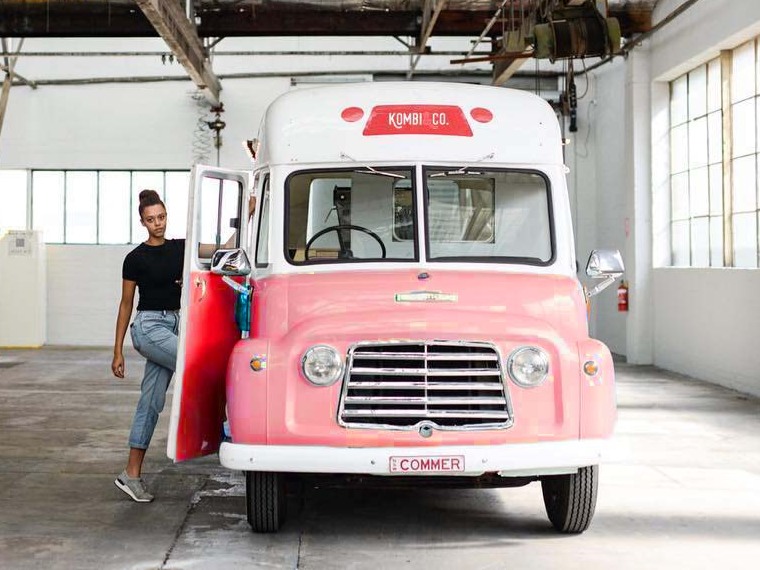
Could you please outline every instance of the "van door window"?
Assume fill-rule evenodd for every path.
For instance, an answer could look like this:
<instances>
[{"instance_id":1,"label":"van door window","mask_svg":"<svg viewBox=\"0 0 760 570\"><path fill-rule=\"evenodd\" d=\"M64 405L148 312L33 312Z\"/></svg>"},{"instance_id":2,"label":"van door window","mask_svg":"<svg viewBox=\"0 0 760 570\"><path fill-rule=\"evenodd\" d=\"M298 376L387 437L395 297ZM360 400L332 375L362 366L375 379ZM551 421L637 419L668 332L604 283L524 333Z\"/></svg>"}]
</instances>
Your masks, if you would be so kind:
<instances>
[{"instance_id":1,"label":"van door window","mask_svg":"<svg viewBox=\"0 0 760 570\"><path fill-rule=\"evenodd\" d=\"M214 251L221 248L240 247L240 238L238 230L240 226L240 204L243 188L240 182L233 180L219 179L204 175L200 191L199 225L198 238L198 259L203 264L208 264Z\"/></svg>"},{"instance_id":2,"label":"van door window","mask_svg":"<svg viewBox=\"0 0 760 570\"><path fill-rule=\"evenodd\" d=\"M264 180L261 196L260 215L256 245L255 264L257 268L267 267L269 263L269 251L270 205L269 176L267 175Z\"/></svg>"}]
</instances>

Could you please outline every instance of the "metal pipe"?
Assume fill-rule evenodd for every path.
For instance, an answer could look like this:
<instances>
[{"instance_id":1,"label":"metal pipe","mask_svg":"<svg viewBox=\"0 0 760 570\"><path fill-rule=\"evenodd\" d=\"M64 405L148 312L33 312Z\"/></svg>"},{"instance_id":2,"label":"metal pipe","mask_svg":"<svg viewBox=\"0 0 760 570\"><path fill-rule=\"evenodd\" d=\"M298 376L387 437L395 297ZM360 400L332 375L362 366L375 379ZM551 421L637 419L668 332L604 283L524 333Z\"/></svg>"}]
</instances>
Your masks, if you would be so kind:
<instances>
[{"instance_id":1,"label":"metal pipe","mask_svg":"<svg viewBox=\"0 0 760 570\"><path fill-rule=\"evenodd\" d=\"M403 69L385 70L374 70L370 71L363 69L361 70L325 71L295 72L291 71L250 73L239 73L221 74L217 76L220 80L231 79L248 79L286 77L323 77L350 75L361 76L371 75L376 76L403 75L407 72ZM111 83L147 83L158 82L191 81L188 76L138 76L134 77L111 77L43 80L36 81L38 86L85 85L93 85ZM474 76L491 77L491 70L448 70L433 70L417 71L415 75L424 76L456 77L461 76ZM559 77L560 73L548 72L540 72L539 77L551 79ZM521 73L513 77L536 77L536 74L527 74ZM13 84L22 85L18 82Z\"/></svg>"},{"instance_id":2,"label":"metal pipe","mask_svg":"<svg viewBox=\"0 0 760 570\"><path fill-rule=\"evenodd\" d=\"M372 51L356 51L334 50L308 51L283 50L279 51L215 51L213 56L339 56L407 56L411 53L407 51L378 50ZM80 51L72 52L39 51L35 52L25 52L23 57L134 57L145 56L158 57L171 53L166 51L101 52L94 52ZM462 51L434 51L417 54L428 56L453 56L462 55ZM8 52L0 52L0 57L7 57L15 54ZM490 53L483 51L483 55Z\"/></svg>"}]
</instances>

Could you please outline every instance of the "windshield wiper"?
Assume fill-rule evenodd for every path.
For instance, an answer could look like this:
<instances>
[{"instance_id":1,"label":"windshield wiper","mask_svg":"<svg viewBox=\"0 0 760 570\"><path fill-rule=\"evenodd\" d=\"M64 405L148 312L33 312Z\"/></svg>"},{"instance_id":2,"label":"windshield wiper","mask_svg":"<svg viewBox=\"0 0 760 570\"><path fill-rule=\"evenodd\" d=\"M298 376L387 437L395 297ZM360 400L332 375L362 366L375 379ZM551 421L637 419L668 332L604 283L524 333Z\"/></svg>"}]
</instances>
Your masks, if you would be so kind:
<instances>
[{"instance_id":1,"label":"windshield wiper","mask_svg":"<svg viewBox=\"0 0 760 570\"><path fill-rule=\"evenodd\" d=\"M469 169L474 167L474 165L467 166L462 166L456 169L443 172L438 172L430 175L430 178L451 176L458 175L482 175L484 172L474 171L470 171ZM476 164L488 159L493 158L495 153L491 152L475 162Z\"/></svg>"},{"instance_id":2,"label":"windshield wiper","mask_svg":"<svg viewBox=\"0 0 760 570\"><path fill-rule=\"evenodd\" d=\"M471 171L468 169L473 167L471 166L463 166L458 169L442 172L434 173L430 175L430 178L442 177L458 175L482 175L484 172L476 171Z\"/></svg>"},{"instance_id":3,"label":"windshield wiper","mask_svg":"<svg viewBox=\"0 0 760 570\"><path fill-rule=\"evenodd\" d=\"M368 170L355 170L354 173L378 175L389 177L397 179L406 179L406 176L390 172L381 171L374 168L368 165L361 163L345 153L341 152L340 154L341 158L345 158L357 163Z\"/></svg>"}]
</instances>

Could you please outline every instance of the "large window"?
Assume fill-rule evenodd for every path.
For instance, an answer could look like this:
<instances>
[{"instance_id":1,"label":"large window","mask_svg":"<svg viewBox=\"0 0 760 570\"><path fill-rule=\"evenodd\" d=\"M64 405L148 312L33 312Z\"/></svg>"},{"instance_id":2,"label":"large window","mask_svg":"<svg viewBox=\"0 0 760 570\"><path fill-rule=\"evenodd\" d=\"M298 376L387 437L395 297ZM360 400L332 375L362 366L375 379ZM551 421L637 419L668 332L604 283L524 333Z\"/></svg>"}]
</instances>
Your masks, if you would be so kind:
<instances>
[{"instance_id":1,"label":"large window","mask_svg":"<svg viewBox=\"0 0 760 570\"><path fill-rule=\"evenodd\" d=\"M758 268L758 200L759 192L758 129L760 125L760 79L757 41L751 41L695 69L670 83L670 116L671 262L673 266Z\"/></svg>"},{"instance_id":2,"label":"large window","mask_svg":"<svg viewBox=\"0 0 760 570\"><path fill-rule=\"evenodd\" d=\"M32 227L43 232L44 242L79 244L119 244L138 243L146 239L146 232L140 223L138 211L138 195L142 189L155 189L166 203L169 222L166 236L170 238L185 237L187 220L189 171L94 171L33 170L31 174ZM23 192L19 181L7 185L11 190L2 200L10 200L10 214L5 215L5 201L0 211L0 227L26 226L26 173L24 172ZM0 182L21 177L10 171L0 171Z\"/></svg>"}]
</instances>

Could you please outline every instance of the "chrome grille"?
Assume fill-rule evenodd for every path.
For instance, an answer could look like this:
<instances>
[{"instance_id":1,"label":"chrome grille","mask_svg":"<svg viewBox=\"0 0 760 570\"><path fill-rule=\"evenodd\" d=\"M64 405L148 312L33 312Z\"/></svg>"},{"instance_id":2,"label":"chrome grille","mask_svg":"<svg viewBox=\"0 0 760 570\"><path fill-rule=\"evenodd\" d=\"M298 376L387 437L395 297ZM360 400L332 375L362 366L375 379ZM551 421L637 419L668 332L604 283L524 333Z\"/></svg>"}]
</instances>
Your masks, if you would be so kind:
<instances>
[{"instance_id":1,"label":"chrome grille","mask_svg":"<svg viewBox=\"0 0 760 570\"><path fill-rule=\"evenodd\" d=\"M351 347L348 357L348 370L344 382L339 410L339 423L348 427L400 429L413 429L421 423L429 424L441 429L488 429L509 427L512 422L511 406L505 388L501 359L495 347L490 343L437 341L429 342L361 343Z\"/></svg>"}]
</instances>

